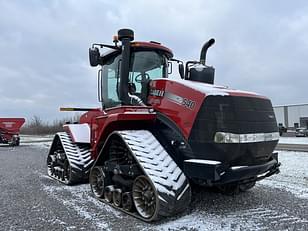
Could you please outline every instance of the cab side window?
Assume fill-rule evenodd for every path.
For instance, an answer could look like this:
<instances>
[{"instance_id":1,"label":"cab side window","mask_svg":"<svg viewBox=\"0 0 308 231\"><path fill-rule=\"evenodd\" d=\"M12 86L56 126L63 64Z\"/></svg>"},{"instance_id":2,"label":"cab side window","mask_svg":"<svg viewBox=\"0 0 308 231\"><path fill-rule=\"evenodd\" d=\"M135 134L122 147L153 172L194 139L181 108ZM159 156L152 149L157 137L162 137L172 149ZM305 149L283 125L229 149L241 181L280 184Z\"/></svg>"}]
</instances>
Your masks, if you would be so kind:
<instances>
[{"instance_id":1,"label":"cab side window","mask_svg":"<svg viewBox=\"0 0 308 231\"><path fill-rule=\"evenodd\" d=\"M104 104L106 108L114 107L117 106L121 105L121 101L119 99L118 92L119 80L120 82L119 75L119 71L120 65L121 55L120 55L113 58L106 63L102 68L102 95Z\"/></svg>"}]
</instances>

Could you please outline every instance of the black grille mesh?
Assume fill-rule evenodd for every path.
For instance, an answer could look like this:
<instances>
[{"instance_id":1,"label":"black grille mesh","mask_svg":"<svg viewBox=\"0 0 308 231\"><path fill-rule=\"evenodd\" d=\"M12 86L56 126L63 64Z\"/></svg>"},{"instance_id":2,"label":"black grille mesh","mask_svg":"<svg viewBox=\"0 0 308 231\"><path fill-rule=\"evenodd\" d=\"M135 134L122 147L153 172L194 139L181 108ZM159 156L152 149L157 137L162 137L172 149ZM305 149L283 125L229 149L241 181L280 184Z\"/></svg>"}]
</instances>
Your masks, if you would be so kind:
<instances>
[{"instance_id":1,"label":"black grille mesh","mask_svg":"<svg viewBox=\"0 0 308 231\"><path fill-rule=\"evenodd\" d=\"M191 132L190 139L192 140L209 141L207 142L213 141L216 131L226 132L241 134L271 132L277 131L277 125L271 102L266 99L247 97L217 96L208 96L205 100L198 114Z\"/></svg>"},{"instance_id":2,"label":"black grille mesh","mask_svg":"<svg viewBox=\"0 0 308 231\"><path fill-rule=\"evenodd\" d=\"M261 98L226 96L210 96L205 99L199 111L190 134L189 143L193 151L194 157L202 159L218 160L230 166L243 164L248 165L266 162L270 157L278 141L238 144L224 144L214 143L214 137L216 132L226 132L238 134L263 133L278 132L276 120L270 100Z\"/></svg>"}]
</instances>

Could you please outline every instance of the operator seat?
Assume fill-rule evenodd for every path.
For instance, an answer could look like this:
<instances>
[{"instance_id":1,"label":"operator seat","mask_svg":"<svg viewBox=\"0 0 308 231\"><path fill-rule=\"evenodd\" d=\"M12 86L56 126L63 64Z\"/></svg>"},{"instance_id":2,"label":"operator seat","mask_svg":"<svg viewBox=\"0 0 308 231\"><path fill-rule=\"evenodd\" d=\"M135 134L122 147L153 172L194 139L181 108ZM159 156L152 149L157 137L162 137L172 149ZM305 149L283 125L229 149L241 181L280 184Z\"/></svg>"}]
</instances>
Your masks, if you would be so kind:
<instances>
[{"instance_id":1,"label":"operator seat","mask_svg":"<svg viewBox=\"0 0 308 231\"><path fill-rule=\"evenodd\" d=\"M128 95L130 99L130 104L136 106L145 106L145 105L142 100L138 95L137 97L136 89L136 85L134 83L130 82L129 84L128 82Z\"/></svg>"},{"instance_id":2,"label":"operator seat","mask_svg":"<svg viewBox=\"0 0 308 231\"><path fill-rule=\"evenodd\" d=\"M151 80L148 74L144 73L142 74L141 87L141 92L140 96L143 101L143 102L147 103L147 98L149 90L149 84Z\"/></svg>"}]
</instances>

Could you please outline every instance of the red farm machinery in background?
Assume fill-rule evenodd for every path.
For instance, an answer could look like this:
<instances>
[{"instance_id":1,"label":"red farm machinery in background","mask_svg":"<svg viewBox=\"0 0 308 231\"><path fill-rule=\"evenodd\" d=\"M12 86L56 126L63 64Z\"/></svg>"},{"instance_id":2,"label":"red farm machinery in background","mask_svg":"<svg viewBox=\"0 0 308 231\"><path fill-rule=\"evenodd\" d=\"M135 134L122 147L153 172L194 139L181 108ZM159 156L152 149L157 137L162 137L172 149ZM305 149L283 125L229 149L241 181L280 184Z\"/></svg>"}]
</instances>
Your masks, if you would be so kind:
<instances>
[{"instance_id":1,"label":"red farm machinery in background","mask_svg":"<svg viewBox=\"0 0 308 231\"><path fill-rule=\"evenodd\" d=\"M23 118L0 118L0 143L8 144L12 146L18 146L20 143L20 139L19 132L20 134L20 129L23 125L25 123L25 119Z\"/></svg>"},{"instance_id":2,"label":"red farm machinery in background","mask_svg":"<svg viewBox=\"0 0 308 231\"><path fill-rule=\"evenodd\" d=\"M191 185L215 187L226 193L244 191L253 187L257 181L279 172L278 154L273 152L278 142L279 136L276 119L271 102L268 98L255 93L230 89L226 87L214 85L214 68L205 64L207 49L214 44L215 40L211 39L202 46L200 60L184 62L174 58L171 50L157 42L135 42L133 30L121 29L114 41L114 45L94 44L89 50L90 66L99 66L98 77L98 96L102 106L97 109L66 109L88 111L80 117L79 123L64 125L65 132L56 133L47 157L47 171L49 176L65 184L73 184L89 181L94 196L101 201L131 215L146 221L151 221L173 215L186 209L191 201ZM173 65L178 65L178 78L170 77ZM101 53L102 48L108 48L107 52Z\"/></svg>"}]
</instances>

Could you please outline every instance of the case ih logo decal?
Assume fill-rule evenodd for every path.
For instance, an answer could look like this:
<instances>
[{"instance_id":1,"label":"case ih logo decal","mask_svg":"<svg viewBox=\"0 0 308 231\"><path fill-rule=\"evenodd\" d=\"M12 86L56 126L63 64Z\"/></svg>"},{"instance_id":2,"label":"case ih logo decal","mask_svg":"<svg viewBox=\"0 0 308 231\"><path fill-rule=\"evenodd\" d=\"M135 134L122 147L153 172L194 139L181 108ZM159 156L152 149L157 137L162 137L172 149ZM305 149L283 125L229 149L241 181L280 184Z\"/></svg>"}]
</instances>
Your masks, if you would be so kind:
<instances>
[{"instance_id":1,"label":"case ih logo decal","mask_svg":"<svg viewBox=\"0 0 308 231\"><path fill-rule=\"evenodd\" d=\"M15 123L16 122L2 122L3 125L7 128L12 128Z\"/></svg>"},{"instance_id":2,"label":"case ih logo decal","mask_svg":"<svg viewBox=\"0 0 308 231\"><path fill-rule=\"evenodd\" d=\"M189 109L193 109L195 106L195 101L185 98L182 97L169 92L166 92L162 90L155 89L151 89L150 91L150 95L158 97L165 97L171 101L177 104L185 107Z\"/></svg>"}]
</instances>

